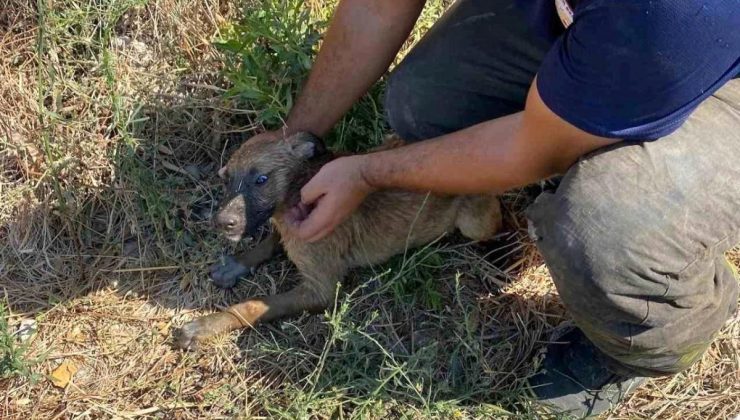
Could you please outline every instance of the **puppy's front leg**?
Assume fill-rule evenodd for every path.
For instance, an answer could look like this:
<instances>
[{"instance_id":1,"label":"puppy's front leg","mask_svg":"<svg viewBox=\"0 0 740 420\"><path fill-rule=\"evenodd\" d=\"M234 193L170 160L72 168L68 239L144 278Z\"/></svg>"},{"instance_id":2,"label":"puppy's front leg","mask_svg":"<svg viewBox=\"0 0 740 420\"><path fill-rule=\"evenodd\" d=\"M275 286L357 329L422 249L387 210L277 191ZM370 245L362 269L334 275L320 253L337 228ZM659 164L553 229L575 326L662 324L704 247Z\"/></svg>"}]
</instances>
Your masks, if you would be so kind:
<instances>
[{"instance_id":1,"label":"puppy's front leg","mask_svg":"<svg viewBox=\"0 0 740 420\"><path fill-rule=\"evenodd\" d=\"M220 288L230 288L234 287L238 279L251 272L259 265L270 259L277 251L280 247L280 237L278 233L274 232L257 244L254 248L237 255L226 257L223 262L220 262L212 266L210 276L216 286Z\"/></svg>"},{"instance_id":2,"label":"puppy's front leg","mask_svg":"<svg viewBox=\"0 0 740 420\"><path fill-rule=\"evenodd\" d=\"M242 328L251 328L262 322L293 315L298 315L304 311L315 313L320 312L327 308L333 297L334 290L324 287L313 287L313 283L309 281L304 281L293 289L285 293L259 298L254 298L232 306L226 310L199 318L186 324L180 329L175 331L175 345L183 349L194 348L198 343L212 336ZM335 288L338 281L333 281Z\"/></svg>"}]
</instances>

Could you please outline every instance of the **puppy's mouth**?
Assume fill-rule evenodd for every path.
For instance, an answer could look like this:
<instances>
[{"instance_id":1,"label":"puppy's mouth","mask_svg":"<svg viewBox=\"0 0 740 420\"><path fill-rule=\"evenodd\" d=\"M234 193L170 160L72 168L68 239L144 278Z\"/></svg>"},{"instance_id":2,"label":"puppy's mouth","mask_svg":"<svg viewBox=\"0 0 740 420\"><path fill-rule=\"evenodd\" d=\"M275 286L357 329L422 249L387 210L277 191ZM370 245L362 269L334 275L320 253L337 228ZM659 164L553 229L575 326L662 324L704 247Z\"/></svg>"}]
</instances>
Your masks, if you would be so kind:
<instances>
[{"instance_id":1,"label":"puppy's mouth","mask_svg":"<svg viewBox=\"0 0 740 420\"><path fill-rule=\"evenodd\" d=\"M246 239L249 237L245 231L245 226L243 225L241 226L236 226L232 228L224 228L220 229L220 236L231 242L238 242L244 239Z\"/></svg>"},{"instance_id":2,"label":"puppy's mouth","mask_svg":"<svg viewBox=\"0 0 740 420\"><path fill-rule=\"evenodd\" d=\"M224 236L228 241L236 243L236 242L240 242L242 239L246 239L251 240L251 237L245 236L244 237L240 234L225 234Z\"/></svg>"}]
</instances>

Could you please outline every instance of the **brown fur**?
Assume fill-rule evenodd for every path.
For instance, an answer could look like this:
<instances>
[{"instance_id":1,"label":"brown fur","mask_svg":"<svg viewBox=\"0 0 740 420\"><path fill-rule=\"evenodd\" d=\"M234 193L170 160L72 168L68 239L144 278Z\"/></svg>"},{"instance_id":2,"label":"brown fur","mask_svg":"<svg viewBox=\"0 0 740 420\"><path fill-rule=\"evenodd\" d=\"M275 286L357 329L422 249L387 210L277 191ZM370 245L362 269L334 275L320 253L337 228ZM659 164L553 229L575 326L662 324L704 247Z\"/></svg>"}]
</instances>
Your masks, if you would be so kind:
<instances>
[{"instance_id":1,"label":"brown fur","mask_svg":"<svg viewBox=\"0 0 740 420\"><path fill-rule=\"evenodd\" d=\"M332 303L337 285L351 268L383 263L394 255L428 243L457 228L468 238L479 241L491 238L501 225L500 204L494 195L445 196L394 190L380 191L369 195L357 211L325 238L315 243L307 243L293 236L284 221L284 213L300 201L300 188L331 156L322 152L322 146L310 135L300 134L281 141L246 142L227 163L226 171L230 176L233 191L238 183L244 189L244 182L249 182L258 173L270 173L268 183L232 200L243 205L224 204L217 215L240 219L245 213L249 219L250 206L257 208L253 213L258 214L261 208L274 206L271 221L289 258L297 267L303 279L295 288L285 293L247 300L218 313L199 318L187 324L177 332L176 344L183 348L189 348L212 335L255 325L260 322L298 314L304 311L321 312ZM227 267L226 280L235 280L233 273L243 273L270 258L277 246L277 238L273 235L245 254L235 257L233 266ZM231 237L241 234L250 222L240 220L231 231ZM391 136L381 148L396 147L404 143L399 139ZM243 179L235 182L234 177Z\"/></svg>"}]
</instances>

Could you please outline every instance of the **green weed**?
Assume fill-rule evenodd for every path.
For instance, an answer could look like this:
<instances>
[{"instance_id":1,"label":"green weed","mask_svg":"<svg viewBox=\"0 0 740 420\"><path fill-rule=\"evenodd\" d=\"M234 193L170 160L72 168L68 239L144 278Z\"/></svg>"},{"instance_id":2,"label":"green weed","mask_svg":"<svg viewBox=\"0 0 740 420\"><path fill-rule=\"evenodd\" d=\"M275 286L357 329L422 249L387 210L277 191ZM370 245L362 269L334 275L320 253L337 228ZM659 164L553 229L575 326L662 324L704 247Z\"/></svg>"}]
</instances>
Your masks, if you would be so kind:
<instances>
[{"instance_id":1,"label":"green weed","mask_svg":"<svg viewBox=\"0 0 740 420\"><path fill-rule=\"evenodd\" d=\"M394 275L391 284L395 298L433 310L439 310L442 306L442 295L437 289L439 282L439 273L445 264L445 254L436 247L426 247L408 255L400 255L393 258L387 265Z\"/></svg>"},{"instance_id":2,"label":"green weed","mask_svg":"<svg viewBox=\"0 0 740 420\"><path fill-rule=\"evenodd\" d=\"M275 128L280 125L292 105L294 97L311 66L324 21L313 19L301 0L261 0L258 4L246 7L241 21L225 29L221 38L215 42L216 47L225 53L226 65L224 73L232 85L227 94L238 99L246 106L258 111L257 122L269 128Z\"/></svg>"},{"instance_id":3,"label":"green weed","mask_svg":"<svg viewBox=\"0 0 740 420\"><path fill-rule=\"evenodd\" d=\"M16 377L22 377L36 382L40 377L31 371L33 367L39 361L28 357L28 345L20 343L10 329L8 322L8 312L5 303L0 302L0 379L8 379Z\"/></svg>"},{"instance_id":4,"label":"green weed","mask_svg":"<svg viewBox=\"0 0 740 420\"><path fill-rule=\"evenodd\" d=\"M256 122L268 129L277 128L283 123L303 82L307 76L317 52L322 30L327 26L328 11L334 5L328 5L312 13L301 0L261 0L255 5L251 5L244 10L244 17L238 23L226 28L215 44L224 54L225 60L224 75L231 85L227 92L228 96L237 99L245 108L257 110ZM383 119L382 104L383 82L380 82L352 108L325 140L330 147L336 150L359 152L379 144L387 128Z\"/></svg>"},{"instance_id":5,"label":"green weed","mask_svg":"<svg viewBox=\"0 0 740 420\"><path fill-rule=\"evenodd\" d=\"M430 418L434 419L512 417L512 413L501 405L481 403L481 401L497 401L510 406L521 399L521 390L511 390L491 398L493 393L491 376L482 371L488 349L477 339L474 309L463 296L462 286L455 280L455 294L436 310L424 310L419 304L396 298L399 284L408 281L402 277L413 272L408 268L441 251L435 247L407 254L406 261L392 261L384 272L378 273L346 293L338 293L336 308L326 314L326 332L322 351L316 355L282 340L263 340L249 350L249 357L264 360L280 359L283 366L291 366L297 376L307 378L296 384L291 384L282 389L282 403L276 404L277 396L273 393L261 395L270 418L384 418ZM433 332L426 338L427 329L446 332L440 336ZM429 273L440 274L438 268L428 267Z\"/></svg>"}]
</instances>

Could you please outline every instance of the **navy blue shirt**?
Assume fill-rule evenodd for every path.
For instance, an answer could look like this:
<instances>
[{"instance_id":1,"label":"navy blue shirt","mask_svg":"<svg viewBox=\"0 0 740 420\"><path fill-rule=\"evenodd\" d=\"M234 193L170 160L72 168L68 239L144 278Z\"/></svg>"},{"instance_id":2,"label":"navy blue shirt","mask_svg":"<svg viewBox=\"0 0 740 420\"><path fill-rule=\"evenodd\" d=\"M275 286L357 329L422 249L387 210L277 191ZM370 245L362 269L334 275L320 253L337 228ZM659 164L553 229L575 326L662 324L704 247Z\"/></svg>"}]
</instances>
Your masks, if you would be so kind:
<instances>
[{"instance_id":1,"label":"navy blue shirt","mask_svg":"<svg viewBox=\"0 0 740 420\"><path fill-rule=\"evenodd\" d=\"M728 81L740 74L740 0L582 0L576 3L573 22L566 30L553 28L560 22L553 23L554 0L529 0L526 7L530 13L529 18L542 34L553 36L554 42L537 74L537 86L544 103L560 117L583 130L596 135L631 140L644 140L662 137L677 129L700 103ZM534 8L549 8L547 13Z\"/></svg>"}]
</instances>

